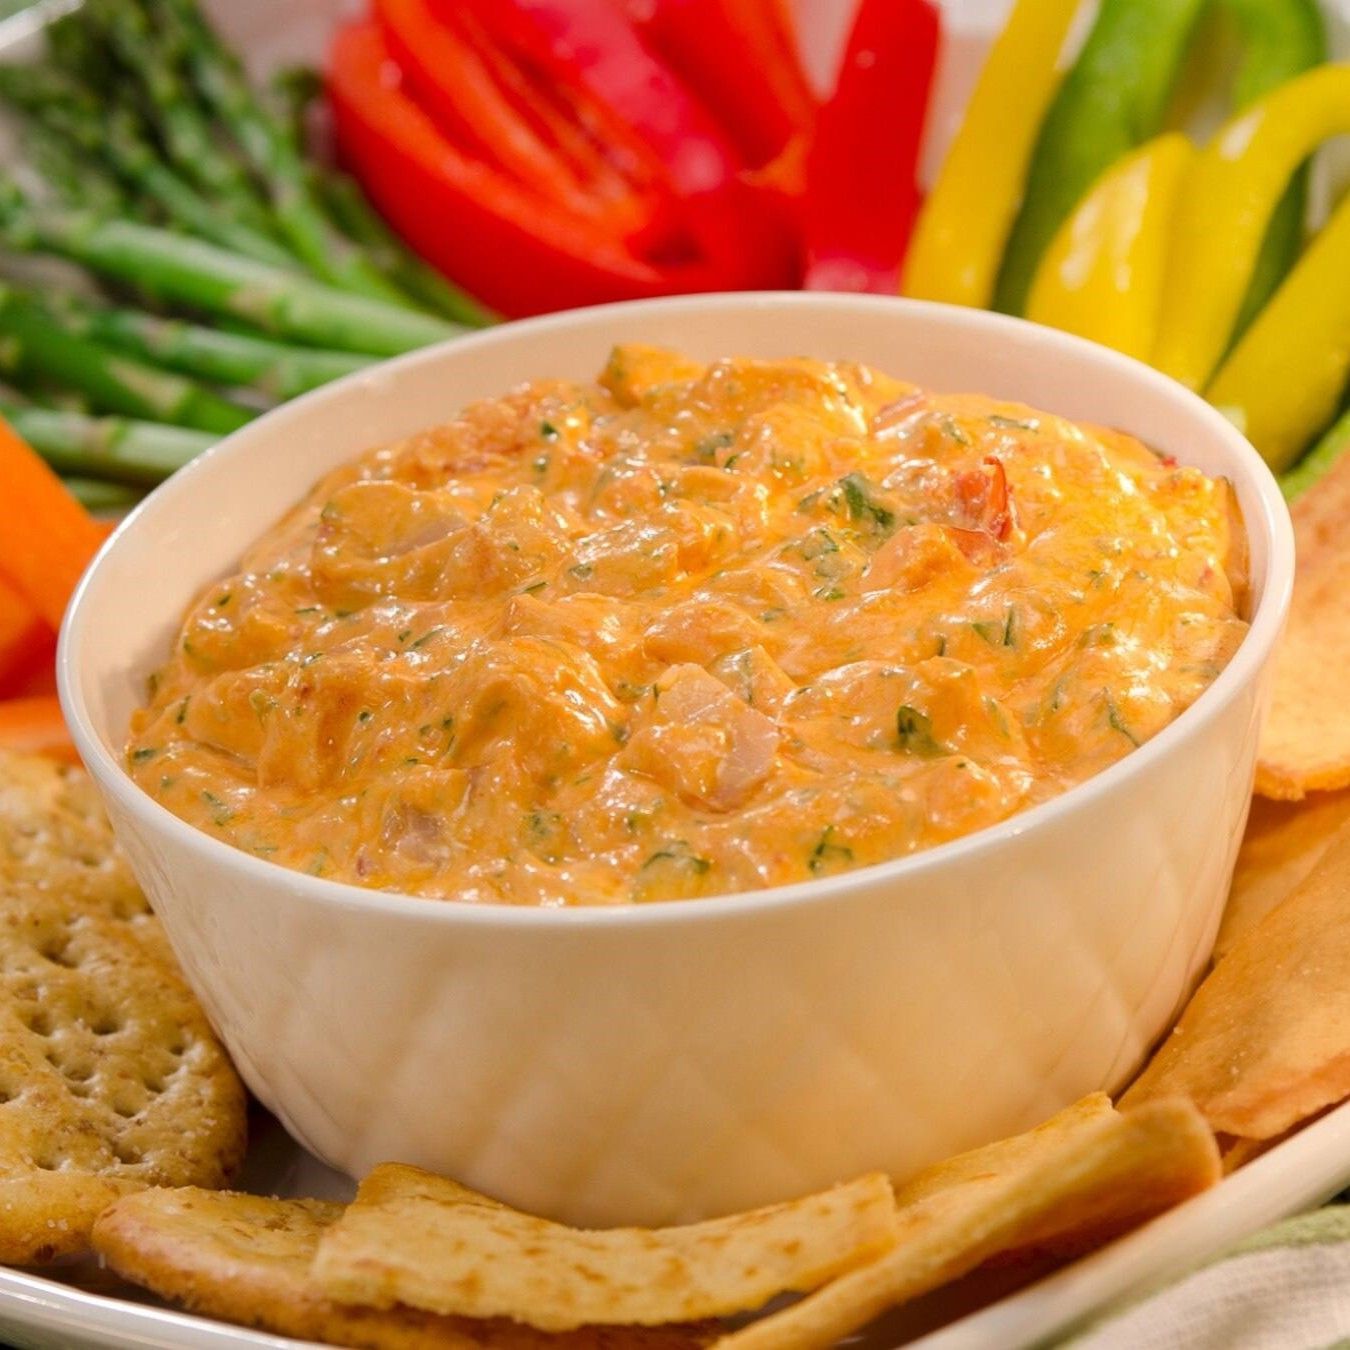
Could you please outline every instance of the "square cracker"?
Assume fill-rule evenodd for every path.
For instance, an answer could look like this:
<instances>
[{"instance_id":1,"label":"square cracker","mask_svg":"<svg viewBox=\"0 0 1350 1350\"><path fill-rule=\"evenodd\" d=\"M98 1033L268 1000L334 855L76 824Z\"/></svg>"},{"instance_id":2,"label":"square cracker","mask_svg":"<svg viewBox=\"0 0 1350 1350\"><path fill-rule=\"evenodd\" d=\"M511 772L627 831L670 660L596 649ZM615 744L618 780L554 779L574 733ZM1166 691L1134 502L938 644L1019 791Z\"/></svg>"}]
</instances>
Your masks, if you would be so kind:
<instances>
[{"instance_id":1,"label":"square cracker","mask_svg":"<svg viewBox=\"0 0 1350 1350\"><path fill-rule=\"evenodd\" d=\"M399 1164L383 1164L362 1182L355 1202L321 1240L313 1271L321 1287L334 1299L378 1307L400 1303L438 1312L480 1317L507 1316L544 1330L558 1331L590 1324L658 1325L755 1310L783 1291L806 1292L886 1250L896 1239L895 1209L890 1182L874 1173L818 1194L717 1220L666 1229L578 1230L519 1212L439 1176Z\"/></svg>"},{"instance_id":2,"label":"square cracker","mask_svg":"<svg viewBox=\"0 0 1350 1350\"><path fill-rule=\"evenodd\" d=\"M120 1200L100 1217L93 1230L94 1247L118 1275L199 1313L289 1336L375 1350L574 1350L696 1350L714 1337L710 1327L630 1328L588 1328L561 1334L545 1333L504 1320L470 1321L403 1308L381 1310L343 1305L327 1299L309 1273L321 1236L342 1213L342 1206L314 1200L281 1200L187 1188L143 1191Z\"/></svg>"},{"instance_id":3,"label":"square cracker","mask_svg":"<svg viewBox=\"0 0 1350 1350\"><path fill-rule=\"evenodd\" d=\"M0 1262L28 1265L87 1250L90 1224L103 1207L128 1190L155 1184L222 1184L243 1158L246 1098L239 1080L172 959L167 943L116 846L88 779L80 771L33 758L0 755Z\"/></svg>"}]
</instances>

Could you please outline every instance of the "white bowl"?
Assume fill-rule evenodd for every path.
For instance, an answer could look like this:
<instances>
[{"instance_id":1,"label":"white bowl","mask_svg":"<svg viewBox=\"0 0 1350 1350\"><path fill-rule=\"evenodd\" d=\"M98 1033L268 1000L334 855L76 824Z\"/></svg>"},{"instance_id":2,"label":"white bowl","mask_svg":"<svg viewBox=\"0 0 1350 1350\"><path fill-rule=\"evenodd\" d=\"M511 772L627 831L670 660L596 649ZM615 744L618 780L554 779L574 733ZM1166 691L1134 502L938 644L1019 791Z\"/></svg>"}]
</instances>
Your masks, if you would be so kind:
<instances>
[{"instance_id":1,"label":"white bowl","mask_svg":"<svg viewBox=\"0 0 1350 1350\"><path fill-rule=\"evenodd\" d=\"M789 294L714 296L598 308L507 326L393 361L291 403L236 433L161 488L115 533L84 580L67 617L58 661L63 703L78 746L104 793L115 826L192 982L250 1086L307 1148L354 1175L387 1158L422 1164L533 1211L591 1225L680 1221L787 1197L875 1167L903 1175L940 1156L1028 1126L1089 1090L1119 1087L1173 1017L1208 957L1246 812L1269 660L1287 608L1294 558L1288 516L1270 472L1230 424L1197 397L1142 365L1080 340L998 315L882 298ZM235 850L177 819L130 781L120 753L129 716L198 589L219 576L323 471L365 449L450 417L467 401L542 375L591 378L620 339L668 344L698 356L804 354L862 361L941 390L977 390L1124 429L1236 485L1251 541L1254 622L1234 659L1196 704L1146 745L1081 786L1012 820L909 858L789 887L725 898L619 909L527 910L398 897L301 875Z\"/></svg>"}]
</instances>

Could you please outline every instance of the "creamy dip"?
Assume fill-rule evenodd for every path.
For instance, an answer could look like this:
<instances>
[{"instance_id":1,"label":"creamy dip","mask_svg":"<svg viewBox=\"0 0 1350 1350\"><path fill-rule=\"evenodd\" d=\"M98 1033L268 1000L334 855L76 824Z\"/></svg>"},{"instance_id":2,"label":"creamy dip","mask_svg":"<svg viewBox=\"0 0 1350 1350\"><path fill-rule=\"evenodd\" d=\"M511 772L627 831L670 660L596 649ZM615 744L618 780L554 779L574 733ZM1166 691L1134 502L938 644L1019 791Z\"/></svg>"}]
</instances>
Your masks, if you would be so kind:
<instances>
[{"instance_id":1,"label":"creamy dip","mask_svg":"<svg viewBox=\"0 0 1350 1350\"><path fill-rule=\"evenodd\" d=\"M178 816L250 853L318 875L417 895L525 905L617 904L707 896L794 882L908 854L1002 820L1091 776L1155 735L1199 696L1243 638L1244 537L1231 488L1123 436L975 395L937 396L855 364L731 359L704 366L661 349L619 347L596 384L543 380L469 407L452 421L334 471L195 603L132 728L126 756L134 779Z\"/></svg>"}]
</instances>

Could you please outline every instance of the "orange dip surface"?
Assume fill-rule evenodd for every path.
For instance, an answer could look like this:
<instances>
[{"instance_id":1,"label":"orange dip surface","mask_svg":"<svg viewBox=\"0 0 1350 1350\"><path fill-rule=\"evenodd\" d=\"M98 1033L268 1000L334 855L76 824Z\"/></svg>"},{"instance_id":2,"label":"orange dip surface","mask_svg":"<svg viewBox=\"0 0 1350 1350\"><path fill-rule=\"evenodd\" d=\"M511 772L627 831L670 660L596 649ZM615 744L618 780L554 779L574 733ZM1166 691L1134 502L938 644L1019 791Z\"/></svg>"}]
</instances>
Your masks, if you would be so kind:
<instances>
[{"instance_id":1,"label":"orange dip surface","mask_svg":"<svg viewBox=\"0 0 1350 1350\"><path fill-rule=\"evenodd\" d=\"M1230 485L1153 453L1132 438L975 395L937 396L855 364L731 359L704 366L663 350L619 347L596 384L543 380L469 407L453 420L334 471L195 603L131 730L127 763L137 782L178 816L246 851L318 875L416 895L534 906L617 904L723 894L804 880L905 855L1002 820L1099 772L1163 729L1216 678L1244 636L1245 539Z\"/></svg>"}]
</instances>

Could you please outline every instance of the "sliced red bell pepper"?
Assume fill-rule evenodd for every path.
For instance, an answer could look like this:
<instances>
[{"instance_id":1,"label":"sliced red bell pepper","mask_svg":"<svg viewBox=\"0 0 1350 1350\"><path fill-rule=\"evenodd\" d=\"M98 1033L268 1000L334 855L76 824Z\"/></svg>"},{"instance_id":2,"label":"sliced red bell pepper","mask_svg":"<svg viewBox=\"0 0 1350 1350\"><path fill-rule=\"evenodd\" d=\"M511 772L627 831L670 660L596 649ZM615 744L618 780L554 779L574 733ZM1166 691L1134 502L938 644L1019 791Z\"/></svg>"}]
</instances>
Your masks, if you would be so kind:
<instances>
[{"instance_id":1,"label":"sliced red bell pepper","mask_svg":"<svg viewBox=\"0 0 1350 1350\"><path fill-rule=\"evenodd\" d=\"M809 132L817 103L802 69L790 20L782 0L626 0L626 11L640 33L717 118L749 164L759 167L780 154L791 137Z\"/></svg>"},{"instance_id":2,"label":"sliced red bell pepper","mask_svg":"<svg viewBox=\"0 0 1350 1350\"><path fill-rule=\"evenodd\" d=\"M742 164L733 146L711 117L641 41L631 24L610 0L466 0L493 38L527 59L560 84L588 89L610 120L602 134L631 127L647 139L678 191L685 195L703 194L733 179ZM465 0L437 0L438 13L447 13Z\"/></svg>"},{"instance_id":3,"label":"sliced red bell pepper","mask_svg":"<svg viewBox=\"0 0 1350 1350\"><path fill-rule=\"evenodd\" d=\"M473 17L462 8L438 11L431 0L375 0L374 13L396 62L416 96L455 139L545 199L597 220L621 239L649 233L662 206L651 174L624 177L588 139L582 126L564 116L530 85L528 77L492 46Z\"/></svg>"},{"instance_id":4,"label":"sliced red bell pepper","mask_svg":"<svg viewBox=\"0 0 1350 1350\"><path fill-rule=\"evenodd\" d=\"M447 131L531 189L587 213L591 208L582 186L566 161L543 143L498 86L482 58L465 37L451 14L435 15L426 0L376 0L372 8L393 57L420 99Z\"/></svg>"},{"instance_id":5,"label":"sliced red bell pepper","mask_svg":"<svg viewBox=\"0 0 1350 1350\"><path fill-rule=\"evenodd\" d=\"M495 45L470 13L463 12L459 19L504 93L531 119L551 146L566 159L597 200L614 205L621 233L640 248L645 241L661 240L678 228L675 198L663 181L661 166L645 145L631 133L621 142L600 143L592 130L602 118L580 91L562 88L520 66Z\"/></svg>"},{"instance_id":6,"label":"sliced red bell pepper","mask_svg":"<svg viewBox=\"0 0 1350 1350\"><path fill-rule=\"evenodd\" d=\"M0 699L24 698L56 694L55 662L56 634L49 634L40 646L30 663L5 681L0 681Z\"/></svg>"},{"instance_id":7,"label":"sliced red bell pepper","mask_svg":"<svg viewBox=\"0 0 1350 1350\"><path fill-rule=\"evenodd\" d=\"M602 143L623 144L619 129L639 136L662 166L666 180L684 208L688 228L702 255L741 276L741 289L791 284L797 263L795 240L785 233L778 205L744 179L745 162L712 116L643 41L634 27L613 0L437 0L438 11L466 2L494 40L559 87L585 90L600 121L593 130Z\"/></svg>"},{"instance_id":8,"label":"sliced red bell pepper","mask_svg":"<svg viewBox=\"0 0 1350 1350\"><path fill-rule=\"evenodd\" d=\"M801 62L801 46L793 11L792 0L743 0L744 7L752 11L747 22L763 33L765 42L775 47L781 58L789 63L795 73L792 78L801 82L800 93L805 96L809 117L813 119L818 100Z\"/></svg>"},{"instance_id":9,"label":"sliced red bell pepper","mask_svg":"<svg viewBox=\"0 0 1350 1350\"><path fill-rule=\"evenodd\" d=\"M742 274L713 262L655 266L634 255L594 221L555 207L454 144L404 88L379 25L359 20L340 29L329 53L328 84L338 148L389 221L418 251L492 307L509 315L523 315L613 300L701 290L736 289L746 285Z\"/></svg>"},{"instance_id":10,"label":"sliced red bell pepper","mask_svg":"<svg viewBox=\"0 0 1350 1350\"><path fill-rule=\"evenodd\" d=\"M919 154L940 41L940 15L931 0L862 0L852 29L835 91L821 110L808 156L802 213L807 253L806 289L896 292L899 269L921 200L917 177Z\"/></svg>"},{"instance_id":11,"label":"sliced red bell pepper","mask_svg":"<svg viewBox=\"0 0 1350 1350\"><path fill-rule=\"evenodd\" d=\"M0 698L12 696L22 690L35 669L44 664L49 664L55 646L55 635L20 594L0 576Z\"/></svg>"}]
</instances>

